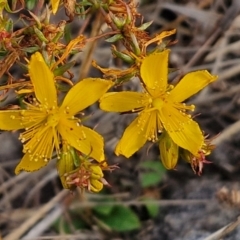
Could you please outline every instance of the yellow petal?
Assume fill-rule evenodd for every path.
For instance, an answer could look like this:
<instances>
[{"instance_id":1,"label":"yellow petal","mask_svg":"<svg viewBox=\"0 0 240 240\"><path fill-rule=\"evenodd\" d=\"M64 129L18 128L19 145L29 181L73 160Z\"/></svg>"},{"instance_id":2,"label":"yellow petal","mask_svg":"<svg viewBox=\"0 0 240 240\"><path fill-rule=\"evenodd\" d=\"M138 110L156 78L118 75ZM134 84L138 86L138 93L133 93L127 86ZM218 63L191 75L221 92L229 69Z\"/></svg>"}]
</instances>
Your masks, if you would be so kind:
<instances>
[{"instance_id":1,"label":"yellow petal","mask_svg":"<svg viewBox=\"0 0 240 240\"><path fill-rule=\"evenodd\" d=\"M218 77L214 75L211 75L207 70L203 70L201 71L197 71L186 74L171 92L169 96L169 99L174 102L181 102L195 94L212 82L214 82Z\"/></svg>"},{"instance_id":2,"label":"yellow petal","mask_svg":"<svg viewBox=\"0 0 240 240\"><path fill-rule=\"evenodd\" d=\"M53 14L55 14L57 12L60 0L51 0L52 10Z\"/></svg>"},{"instance_id":3,"label":"yellow petal","mask_svg":"<svg viewBox=\"0 0 240 240\"><path fill-rule=\"evenodd\" d=\"M16 130L26 128L28 128L34 125L36 125L43 121L43 120L46 116L45 113L42 112L37 110L28 110L22 109L24 110L4 110L0 111L0 129L3 130Z\"/></svg>"},{"instance_id":4,"label":"yellow petal","mask_svg":"<svg viewBox=\"0 0 240 240\"><path fill-rule=\"evenodd\" d=\"M102 136L95 131L87 127L83 126L82 127L83 131L86 136L86 139L90 142L91 148L90 156L99 162L105 160L104 151L104 140Z\"/></svg>"},{"instance_id":5,"label":"yellow petal","mask_svg":"<svg viewBox=\"0 0 240 240\"><path fill-rule=\"evenodd\" d=\"M145 46L146 47L152 43L157 43L159 46L162 42L162 39L172 35L176 33L176 29L175 29L168 31L164 31L158 34L153 38L146 43Z\"/></svg>"},{"instance_id":6,"label":"yellow petal","mask_svg":"<svg viewBox=\"0 0 240 240\"><path fill-rule=\"evenodd\" d=\"M74 115L80 111L86 108L96 102L113 84L111 81L98 78L86 78L88 79L84 79L73 86L67 94L60 108L63 110L67 109L67 110L70 115Z\"/></svg>"},{"instance_id":7,"label":"yellow petal","mask_svg":"<svg viewBox=\"0 0 240 240\"><path fill-rule=\"evenodd\" d=\"M55 146L58 153L59 151L59 145L55 128L48 127L43 124L41 126L28 129L28 130L21 134L20 135L21 139L24 139L28 141L24 144L24 152L30 153L29 154L30 160L37 163L38 162L49 162L49 161L52 157L52 156L54 148Z\"/></svg>"},{"instance_id":8,"label":"yellow petal","mask_svg":"<svg viewBox=\"0 0 240 240\"><path fill-rule=\"evenodd\" d=\"M151 94L153 97L157 97L160 94L165 91L167 87L168 77L168 58L170 50L164 50L163 52L150 54L149 56L145 57L142 63L140 70L140 74L142 79L145 84L147 89Z\"/></svg>"},{"instance_id":9,"label":"yellow petal","mask_svg":"<svg viewBox=\"0 0 240 240\"><path fill-rule=\"evenodd\" d=\"M149 121L149 116L150 115L143 113L135 119L126 129L122 137L116 147L115 151L116 155L123 155L128 158L131 156L143 146L146 142L148 138L148 134L147 130L148 124L149 122L151 123L154 121Z\"/></svg>"},{"instance_id":10,"label":"yellow petal","mask_svg":"<svg viewBox=\"0 0 240 240\"><path fill-rule=\"evenodd\" d=\"M0 112L0 129L3 130L16 130L25 128L30 126L34 123L32 122L25 122L25 124L24 125L21 119L22 115L21 113L23 112L20 110L3 110L1 111Z\"/></svg>"},{"instance_id":11,"label":"yellow petal","mask_svg":"<svg viewBox=\"0 0 240 240\"><path fill-rule=\"evenodd\" d=\"M81 35L78 36L74 38L69 42L64 50L64 52L62 54L56 61L52 66L51 64L51 69L55 69L59 64L64 64L64 60L67 59L70 54L70 53L76 45L81 43L82 41L82 45L85 41L85 36Z\"/></svg>"},{"instance_id":12,"label":"yellow petal","mask_svg":"<svg viewBox=\"0 0 240 240\"><path fill-rule=\"evenodd\" d=\"M101 135L89 128L82 126L77 126L75 122L70 120L67 120L63 123L59 124L58 129L63 139L67 141L67 143L86 155L91 157L100 162L101 161L105 159L104 155L103 146L103 139Z\"/></svg>"},{"instance_id":13,"label":"yellow petal","mask_svg":"<svg viewBox=\"0 0 240 240\"><path fill-rule=\"evenodd\" d=\"M53 107L57 106L57 95L54 80L54 76L45 62L41 54L42 53L36 52L31 57L31 59L29 65L29 72L32 83L34 87L34 90L36 97L41 104L48 107Z\"/></svg>"},{"instance_id":14,"label":"yellow petal","mask_svg":"<svg viewBox=\"0 0 240 240\"><path fill-rule=\"evenodd\" d=\"M40 169L48 164L48 161L44 161L44 159L38 160L39 161L34 161L33 158L32 160L27 152L22 159L15 169L15 174L19 174L22 170L29 172L31 172L36 171Z\"/></svg>"},{"instance_id":15,"label":"yellow petal","mask_svg":"<svg viewBox=\"0 0 240 240\"><path fill-rule=\"evenodd\" d=\"M148 104L149 104L149 97L147 94L135 92L130 92L125 91L121 92L112 92L104 94L102 98L100 100L100 108L105 111L116 112L126 112L134 110L142 109L143 108Z\"/></svg>"},{"instance_id":16,"label":"yellow petal","mask_svg":"<svg viewBox=\"0 0 240 240\"><path fill-rule=\"evenodd\" d=\"M194 121L169 104L164 104L161 111L160 112L160 117L165 128L169 135L176 144L181 147L188 150L193 154L196 155L199 150L204 142L204 138L201 130L200 129L198 124Z\"/></svg>"},{"instance_id":17,"label":"yellow petal","mask_svg":"<svg viewBox=\"0 0 240 240\"><path fill-rule=\"evenodd\" d=\"M92 192L96 192L96 193L102 190L103 186L103 183L98 180L94 179L91 179L90 182L90 189Z\"/></svg>"},{"instance_id":18,"label":"yellow petal","mask_svg":"<svg viewBox=\"0 0 240 240\"><path fill-rule=\"evenodd\" d=\"M102 168L100 166L96 165L90 165L90 168L89 166L91 173L91 179L97 179L99 180L104 177L104 175L102 171Z\"/></svg>"}]
</instances>

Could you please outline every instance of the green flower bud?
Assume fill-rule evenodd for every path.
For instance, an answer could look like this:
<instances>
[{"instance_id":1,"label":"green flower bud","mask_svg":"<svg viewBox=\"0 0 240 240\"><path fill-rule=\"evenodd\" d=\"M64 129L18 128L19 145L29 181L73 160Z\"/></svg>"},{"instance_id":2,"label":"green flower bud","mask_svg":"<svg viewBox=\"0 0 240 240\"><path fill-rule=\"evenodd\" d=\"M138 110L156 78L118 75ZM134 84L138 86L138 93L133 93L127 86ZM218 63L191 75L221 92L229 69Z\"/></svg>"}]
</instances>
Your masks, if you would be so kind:
<instances>
[{"instance_id":1,"label":"green flower bud","mask_svg":"<svg viewBox=\"0 0 240 240\"><path fill-rule=\"evenodd\" d=\"M174 169L175 165L176 166L178 159L178 145L173 142L173 141L167 133L168 132L163 132L160 138L159 149L160 147L160 155L162 163L166 169Z\"/></svg>"}]
</instances>

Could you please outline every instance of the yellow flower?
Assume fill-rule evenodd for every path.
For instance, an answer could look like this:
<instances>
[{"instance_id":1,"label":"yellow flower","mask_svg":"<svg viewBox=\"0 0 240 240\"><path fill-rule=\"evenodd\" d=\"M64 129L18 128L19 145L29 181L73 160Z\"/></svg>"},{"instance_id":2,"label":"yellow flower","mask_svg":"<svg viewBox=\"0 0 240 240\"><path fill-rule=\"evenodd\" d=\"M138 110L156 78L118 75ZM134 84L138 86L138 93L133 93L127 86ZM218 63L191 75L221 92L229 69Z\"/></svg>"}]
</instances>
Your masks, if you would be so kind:
<instances>
[{"instance_id":1,"label":"yellow flower","mask_svg":"<svg viewBox=\"0 0 240 240\"><path fill-rule=\"evenodd\" d=\"M181 102L195 94L207 85L217 79L217 76L213 76L209 72L205 70L188 73L175 87L168 85L168 65L169 50L152 54L144 58L140 70L140 74L146 91L142 93L125 91L126 92L114 92L105 94L100 100L100 108L106 111L119 112L138 112L138 116L126 129L122 137L115 150L116 155L122 154L128 158L137 151L149 140L154 142L158 140L158 135L165 129L170 137L176 145L188 150L195 155L202 146L204 139L202 132L196 122L192 120L191 116L187 114L187 110L194 110L194 105L188 106Z\"/></svg>"},{"instance_id":2,"label":"yellow flower","mask_svg":"<svg viewBox=\"0 0 240 240\"><path fill-rule=\"evenodd\" d=\"M57 14L56 13L58 9L60 0L51 0L52 10L53 14Z\"/></svg>"},{"instance_id":3,"label":"yellow flower","mask_svg":"<svg viewBox=\"0 0 240 240\"><path fill-rule=\"evenodd\" d=\"M56 88L54 82L54 76L46 64L41 54L38 52L32 55L29 65L29 73L33 85L36 98L32 103L26 103L27 109L17 110L4 110L0 111L0 129L5 130L11 130L26 129L20 135L20 139L24 144L23 152L26 153L15 170L16 175L22 170L29 171L35 171L46 165L52 157L53 150L56 150L57 155L60 155L60 145L63 141L85 154L90 156L98 161L104 160L103 143L103 138L97 133L91 129L83 126L79 118L74 117L78 112L83 110L98 100L112 85L112 82L100 79L89 78L81 81L71 88L60 106L58 105Z\"/></svg>"}]
</instances>

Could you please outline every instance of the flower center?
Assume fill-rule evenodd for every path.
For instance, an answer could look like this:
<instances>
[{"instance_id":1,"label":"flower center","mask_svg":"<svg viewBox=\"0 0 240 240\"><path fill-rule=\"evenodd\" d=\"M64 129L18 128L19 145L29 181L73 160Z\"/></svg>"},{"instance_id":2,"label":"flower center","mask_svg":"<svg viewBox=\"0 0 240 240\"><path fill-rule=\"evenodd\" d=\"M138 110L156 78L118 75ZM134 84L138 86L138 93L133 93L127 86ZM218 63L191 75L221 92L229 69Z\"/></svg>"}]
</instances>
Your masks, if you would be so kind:
<instances>
[{"instance_id":1,"label":"flower center","mask_svg":"<svg viewBox=\"0 0 240 240\"><path fill-rule=\"evenodd\" d=\"M60 119L59 114L55 113L53 114L49 114L48 118L47 119L47 125L51 126L52 127L56 127L58 124Z\"/></svg>"},{"instance_id":2,"label":"flower center","mask_svg":"<svg viewBox=\"0 0 240 240\"><path fill-rule=\"evenodd\" d=\"M164 101L162 99L158 98L155 99L154 98L152 104L154 108L161 109L164 103Z\"/></svg>"}]
</instances>

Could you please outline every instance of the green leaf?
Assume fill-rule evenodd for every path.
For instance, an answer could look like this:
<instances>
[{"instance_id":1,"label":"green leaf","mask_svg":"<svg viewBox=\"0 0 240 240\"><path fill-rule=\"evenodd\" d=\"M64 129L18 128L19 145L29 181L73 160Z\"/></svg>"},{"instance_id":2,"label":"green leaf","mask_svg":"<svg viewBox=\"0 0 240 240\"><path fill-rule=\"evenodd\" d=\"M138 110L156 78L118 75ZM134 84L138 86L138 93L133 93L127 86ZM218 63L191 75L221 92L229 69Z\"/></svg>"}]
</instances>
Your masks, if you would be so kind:
<instances>
[{"instance_id":1,"label":"green leaf","mask_svg":"<svg viewBox=\"0 0 240 240\"><path fill-rule=\"evenodd\" d=\"M31 10L36 6L37 2L36 0L27 0L26 3L27 8L30 10Z\"/></svg>"},{"instance_id":2,"label":"green leaf","mask_svg":"<svg viewBox=\"0 0 240 240\"><path fill-rule=\"evenodd\" d=\"M126 62L126 63L133 64L135 61L132 57L124 53L118 51L114 49L112 50L115 56L120 58Z\"/></svg>"},{"instance_id":3,"label":"green leaf","mask_svg":"<svg viewBox=\"0 0 240 240\"><path fill-rule=\"evenodd\" d=\"M137 216L130 208L123 206L119 206L115 206L114 207L109 215L103 215L99 216L99 217L103 223L110 227L113 230L119 232L131 231L132 230L139 229L141 225L139 220Z\"/></svg>"},{"instance_id":4,"label":"green leaf","mask_svg":"<svg viewBox=\"0 0 240 240\"><path fill-rule=\"evenodd\" d=\"M44 35L37 27L33 26L33 29L36 35L39 39L41 41L45 43L48 43L48 40Z\"/></svg>"},{"instance_id":5,"label":"green leaf","mask_svg":"<svg viewBox=\"0 0 240 240\"><path fill-rule=\"evenodd\" d=\"M71 29L68 24L67 24L64 29L64 39L66 42L67 43L68 43L72 40Z\"/></svg>"},{"instance_id":6,"label":"green leaf","mask_svg":"<svg viewBox=\"0 0 240 240\"><path fill-rule=\"evenodd\" d=\"M144 187L144 188L156 185L161 182L162 176L155 172L151 172L149 173L145 173L141 174L141 177L140 178L142 187Z\"/></svg>"},{"instance_id":7,"label":"green leaf","mask_svg":"<svg viewBox=\"0 0 240 240\"><path fill-rule=\"evenodd\" d=\"M58 233L63 232L67 234L71 234L72 233L71 229L69 225L69 221L67 220L62 216L54 222L52 226ZM86 228L86 224L85 223L80 217L76 216L70 212L71 220L72 220L71 223L73 227L73 228L78 230L80 229L84 229Z\"/></svg>"},{"instance_id":8,"label":"green leaf","mask_svg":"<svg viewBox=\"0 0 240 240\"><path fill-rule=\"evenodd\" d=\"M153 200L155 200L150 198L146 198L142 200L145 202L145 206L147 209L149 215L153 218L157 216L159 212L159 206L158 204L154 204L150 202Z\"/></svg>"},{"instance_id":9,"label":"green leaf","mask_svg":"<svg viewBox=\"0 0 240 240\"><path fill-rule=\"evenodd\" d=\"M119 85L120 85L124 83L130 81L131 78L136 75L137 71L134 71L130 73L116 79L116 84Z\"/></svg>"},{"instance_id":10,"label":"green leaf","mask_svg":"<svg viewBox=\"0 0 240 240\"><path fill-rule=\"evenodd\" d=\"M34 53L39 50L40 50L39 46L33 46L31 47L23 48L23 51L26 52L30 53Z\"/></svg>"},{"instance_id":11,"label":"green leaf","mask_svg":"<svg viewBox=\"0 0 240 240\"><path fill-rule=\"evenodd\" d=\"M62 92L68 92L71 88L71 86L64 83L57 82L56 84L55 82L55 85L57 89L58 90Z\"/></svg>"},{"instance_id":12,"label":"green leaf","mask_svg":"<svg viewBox=\"0 0 240 240\"><path fill-rule=\"evenodd\" d=\"M99 205L101 206L97 206L92 209L97 213L101 215L110 215L110 214L114 208L114 206L112 205Z\"/></svg>"},{"instance_id":13,"label":"green leaf","mask_svg":"<svg viewBox=\"0 0 240 240\"><path fill-rule=\"evenodd\" d=\"M72 62L69 62L65 64L60 67L56 68L54 71L54 76L61 76L68 70L74 66L76 62L74 61L70 61Z\"/></svg>"},{"instance_id":14,"label":"green leaf","mask_svg":"<svg viewBox=\"0 0 240 240\"><path fill-rule=\"evenodd\" d=\"M166 172L163 166L160 161L151 160L147 160L147 161L142 162L139 166L141 169L158 171L160 173L164 173Z\"/></svg>"},{"instance_id":15,"label":"green leaf","mask_svg":"<svg viewBox=\"0 0 240 240\"><path fill-rule=\"evenodd\" d=\"M140 30L145 30L151 25L153 21L149 21L151 22L147 22L143 24L139 27L137 28Z\"/></svg>"},{"instance_id":16,"label":"green leaf","mask_svg":"<svg viewBox=\"0 0 240 240\"><path fill-rule=\"evenodd\" d=\"M109 43L117 42L119 40L123 39L123 38L122 34L116 34L111 37L104 40L107 42L111 42Z\"/></svg>"},{"instance_id":17,"label":"green leaf","mask_svg":"<svg viewBox=\"0 0 240 240\"><path fill-rule=\"evenodd\" d=\"M7 32L13 32L13 20L12 19L8 19L5 25L5 28Z\"/></svg>"},{"instance_id":18,"label":"green leaf","mask_svg":"<svg viewBox=\"0 0 240 240\"><path fill-rule=\"evenodd\" d=\"M142 169L142 172L140 176L140 179L142 187L150 187L156 185L160 183L164 174L165 174L166 170L163 166L159 161L146 161L140 164L140 168Z\"/></svg>"}]
</instances>

